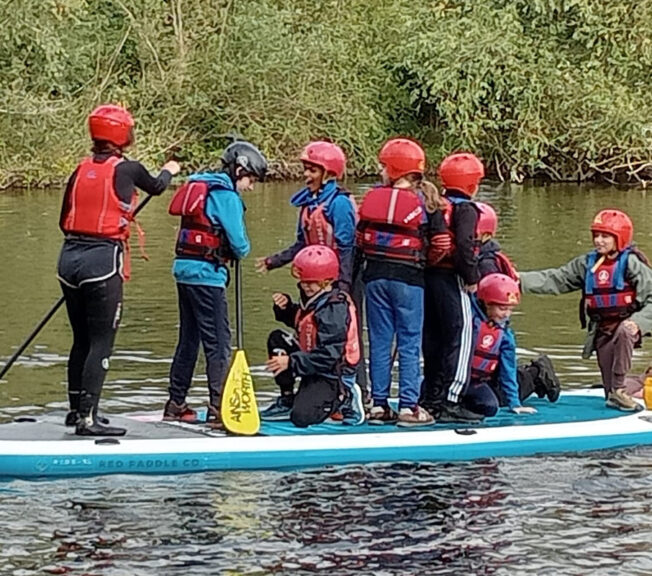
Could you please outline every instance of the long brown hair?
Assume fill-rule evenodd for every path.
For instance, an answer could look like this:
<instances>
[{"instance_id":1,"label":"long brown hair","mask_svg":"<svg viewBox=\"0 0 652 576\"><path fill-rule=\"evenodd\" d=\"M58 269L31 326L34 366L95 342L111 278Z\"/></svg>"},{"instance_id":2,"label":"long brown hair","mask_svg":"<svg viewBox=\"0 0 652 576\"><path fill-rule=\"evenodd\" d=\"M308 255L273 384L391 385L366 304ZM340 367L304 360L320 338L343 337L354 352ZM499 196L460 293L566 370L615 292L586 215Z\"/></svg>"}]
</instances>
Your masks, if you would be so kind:
<instances>
[{"instance_id":1,"label":"long brown hair","mask_svg":"<svg viewBox=\"0 0 652 576\"><path fill-rule=\"evenodd\" d=\"M446 203L435 184L428 180L422 179L421 180L418 187L424 195L426 208L427 212L433 213L444 208Z\"/></svg>"},{"instance_id":2,"label":"long brown hair","mask_svg":"<svg viewBox=\"0 0 652 576\"><path fill-rule=\"evenodd\" d=\"M426 211L432 213L445 208L446 202L439 193L438 189L435 184L423 178L422 174L414 172L402 176L399 180L405 180L410 183L411 187L415 190L420 190L425 198Z\"/></svg>"},{"instance_id":3,"label":"long brown hair","mask_svg":"<svg viewBox=\"0 0 652 576\"><path fill-rule=\"evenodd\" d=\"M420 173L411 173L404 176L404 178L412 184L414 188L421 191L425 199L426 208L427 212L432 213L444 208L446 204L445 200L441 196L438 189L435 184L430 181L425 179Z\"/></svg>"}]
</instances>

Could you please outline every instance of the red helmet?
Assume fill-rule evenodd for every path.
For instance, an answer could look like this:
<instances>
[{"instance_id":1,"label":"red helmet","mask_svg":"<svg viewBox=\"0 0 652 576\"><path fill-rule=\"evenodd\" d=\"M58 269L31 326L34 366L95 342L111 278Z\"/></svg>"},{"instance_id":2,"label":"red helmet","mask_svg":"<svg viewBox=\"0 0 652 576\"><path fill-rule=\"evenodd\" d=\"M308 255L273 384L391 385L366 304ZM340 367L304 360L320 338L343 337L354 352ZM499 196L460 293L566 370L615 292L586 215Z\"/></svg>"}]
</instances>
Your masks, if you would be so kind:
<instances>
[{"instance_id":1,"label":"red helmet","mask_svg":"<svg viewBox=\"0 0 652 576\"><path fill-rule=\"evenodd\" d=\"M510 277L506 275L498 273L492 273L482 278L478 285L477 294L478 298L488 304L494 304L514 306L518 305L520 301L520 291L518 283Z\"/></svg>"},{"instance_id":2,"label":"red helmet","mask_svg":"<svg viewBox=\"0 0 652 576\"><path fill-rule=\"evenodd\" d=\"M394 181L405 175L412 173L424 174L425 170L425 153L420 144L415 141L405 138L396 138L387 141L381 149L378 156L379 162L383 165L390 180Z\"/></svg>"},{"instance_id":3,"label":"red helmet","mask_svg":"<svg viewBox=\"0 0 652 576\"><path fill-rule=\"evenodd\" d=\"M303 282L318 282L330 280L336 280L339 276L339 262L337 254L330 248L324 245L311 245L300 250L293 260L292 269L292 275L296 278Z\"/></svg>"},{"instance_id":4,"label":"red helmet","mask_svg":"<svg viewBox=\"0 0 652 576\"><path fill-rule=\"evenodd\" d=\"M479 215L476 229L478 236L482 236L484 234L488 234L492 236L496 235L498 220L496 212L490 204L480 202L476 202L476 206L479 210L480 214Z\"/></svg>"},{"instance_id":5,"label":"red helmet","mask_svg":"<svg viewBox=\"0 0 652 576\"><path fill-rule=\"evenodd\" d=\"M89 131L92 139L106 141L120 147L128 145L132 139L132 131L134 124L133 118L127 110L119 106L110 104L99 106L92 111L88 118Z\"/></svg>"},{"instance_id":6,"label":"red helmet","mask_svg":"<svg viewBox=\"0 0 652 576\"><path fill-rule=\"evenodd\" d=\"M628 215L621 211L613 209L607 209L599 212L595 217L590 228L592 232L603 232L614 236L616 240L616 247L619 252L631 244L633 237L633 224Z\"/></svg>"},{"instance_id":7,"label":"red helmet","mask_svg":"<svg viewBox=\"0 0 652 576\"><path fill-rule=\"evenodd\" d=\"M485 172L483 164L474 154L466 152L461 152L447 156L441 163L438 170L439 176L445 188L456 189L472 196L477 192L478 184L484 176Z\"/></svg>"},{"instance_id":8,"label":"red helmet","mask_svg":"<svg viewBox=\"0 0 652 576\"><path fill-rule=\"evenodd\" d=\"M310 163L321 167L326 171L334 174L336 178L341 179L345 172L347 159L342 149L336 144L325 141L316 141L310 143L303 149L300 157L301 161Z\"/></svg>"}]
</instances>

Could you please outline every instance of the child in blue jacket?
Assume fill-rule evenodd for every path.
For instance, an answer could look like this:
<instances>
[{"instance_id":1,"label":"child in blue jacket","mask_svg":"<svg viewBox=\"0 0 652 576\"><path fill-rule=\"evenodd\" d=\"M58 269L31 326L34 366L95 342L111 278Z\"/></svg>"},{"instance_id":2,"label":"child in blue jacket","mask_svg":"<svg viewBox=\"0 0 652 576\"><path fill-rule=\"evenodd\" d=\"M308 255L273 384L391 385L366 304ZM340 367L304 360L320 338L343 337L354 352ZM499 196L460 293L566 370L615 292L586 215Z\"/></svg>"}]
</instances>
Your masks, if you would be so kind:
<instances>
[{"instance_id":1,"label":"child in blue jacket","mask_svg":"<svg viewBox=\"0 0 652 576\"><path fill-rule=\"evenodd\" d=\"M334 143L323 141L315 141L307 145L302 152L300 158L304 166L305 187L294 194L289 202L300 210L298 219L296 240L291 246L275 254L257 260L256 265L259 272L264 272L281 267L291 262L303 247L314 244L325 245L334 250L339 258L340 268L338 287L350 292L352 280L353 252L355 244L356 212L355 202L348 192L339 186L338 179L343 177L346 167L346 156L340 147Z\"/></svg>"},{"instance_id":2,"label":"child in blue jacket","mask_svg":"<svg viewBox=\"0 0 652 576\"><path fill-rule=\"evenodd\" d=\"M509 319L513 309L520 302L520 295L518 283L504 274L494 273L486 276L480 280L477 292L477 299L472 299L473 321L473 349L470 384L462 400L463 405L474 412L486 416L494 416L498 411L500 404L507 405L511 411L520 414L531 414L536 412L535 408L522 406L517 371L516 346L513 332L509 326Z\"/></svg>"},{"instance_id":3,"label":"child in blue jacket","mask_svg":"<svg viewBox=\"0 0 652 576\"><path fill-rule=\"evenodd\" d=\"M304 247L311 245L324 245L334 250L339 260L339 275L336 287L349 293L354 300L358 316L357 321L359 326L364 325L362 316L364 292L361 276L360 258L355 258L355 242L357 211L354 199L338 182L345 175L347 158L343 151L337 144L326 141L315 141L308 144L302 151L300 156L304 169L305 186L291 197L291 205L300 208L295 242L285 249L275 254L257 259L256 264L257 270L262 273L281 267L291 262ZM364 397L368 396L368 391L364 353L365 349L361 330L359 345L361 357L356 376L356 380Z\"/></svg>"},{"instance_id":4,"label":"child in blue jacket","mask_svg":"<svg viewBox=\"0 0 652 576\"><path fill-rule=\"evenodd\" d=\"M514 265L508 257L502 250L500 245L495 239L498 223L497 213L489 203L475 202L479 213L476 232L479 247L478 256L478 267L481 278L494 273L504 274L518 282L518 274ZM556 374L551 359L546 355L540 355L527 364L519 365L517 370L519 395L521 402L535 392L542 399L545 395L552 403L558 399L561 388L560 382ZM503 394L499 394L502 406L507 402Z\"/></svg>"},{"instance_id":5,"label":"child in blue jacket","mask_svg":"<svg viewBox=\"0 0 652 576\"><path fill-rule=\"evenodd\" d=\"M229 261L246 257L251 250L244 219L245 206L240 194L253 189L254 183L263 180L267 169L266 159L254 145L244 141L236 141L227 147L222 156L222 169L219 173L207 172L192 175L187 183L175 195L170 207L170 213L181 216L181 225L176 244L173 272L177 285L180 319L179 338L170 372L169 399L165 406L163 420L196 421L196 413L186 405L186 396L190 387L201 341L204 349L209 392L208 421L212 427L218 428L222 426L220 410L222 387L227 374L231 355L230 336L226 292L229 276L227 266Z\"/></svg>"}]
</instances>

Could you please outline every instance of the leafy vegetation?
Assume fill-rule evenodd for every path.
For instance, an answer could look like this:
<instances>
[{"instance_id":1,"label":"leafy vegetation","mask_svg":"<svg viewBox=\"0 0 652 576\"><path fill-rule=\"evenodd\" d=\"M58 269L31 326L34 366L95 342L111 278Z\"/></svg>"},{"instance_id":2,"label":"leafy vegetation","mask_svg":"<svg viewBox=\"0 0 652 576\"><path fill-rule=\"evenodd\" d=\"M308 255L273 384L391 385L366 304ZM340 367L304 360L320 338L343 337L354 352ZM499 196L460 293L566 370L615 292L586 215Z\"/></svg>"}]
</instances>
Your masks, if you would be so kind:
<instances>
[{"instance_id":1,"label":"leafy vegetation","mask_svg":"<svg viewBox=\"0 0 652 576\"><path fill-rule=\"evenodd\" d=\"M308 140L327 136L341 144L349 154L351 174L375 173L377 149L389 135L412 135L425 143L432 166L452 150L471 149L480 154L496 177L515 180L540 176L556 180L604 179L623 181L652 180L652 0L596 2L592 0L459 0L415 2L411 0L293 0L24 0L4 3L0 40L0 186L61 182L89 147L85 129L85 116L97 103L115 101L127 104L137 120L137 144L133 155L154 165L174 153L187 170L215 165L229 133L237 133L259 144L272 160L278 177L297 175L297 153Z\"/></svg>"}]
</instances>

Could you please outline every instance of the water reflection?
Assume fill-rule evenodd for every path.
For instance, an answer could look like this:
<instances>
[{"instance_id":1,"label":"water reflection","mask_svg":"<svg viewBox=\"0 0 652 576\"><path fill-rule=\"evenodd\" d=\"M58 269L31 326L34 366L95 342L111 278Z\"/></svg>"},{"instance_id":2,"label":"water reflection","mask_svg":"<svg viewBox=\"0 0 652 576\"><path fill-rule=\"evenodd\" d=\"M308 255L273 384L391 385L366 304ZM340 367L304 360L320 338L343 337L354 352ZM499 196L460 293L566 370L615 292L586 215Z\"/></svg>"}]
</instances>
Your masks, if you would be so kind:
<instances>
[{"instance_id":1,"label":"water reflection","mask_svg":"<svg viewBox=\"0 0 652 576\"><path fill-rule=\"evenodd\" d=\"M0 529L3 534L0 573L28 575L41 573L80 574L199 574L316 574L327 570L336 575L395 574L650 574L652 559L648 551L652 528L649 518L652 487L649 466L652 450L641 449L570 457L527 458L454 464L406 464L336 467L305 471L212 473L173 477L107 477L39 483L13 482L0 492Z\"/></svg>"}]
</instances>

